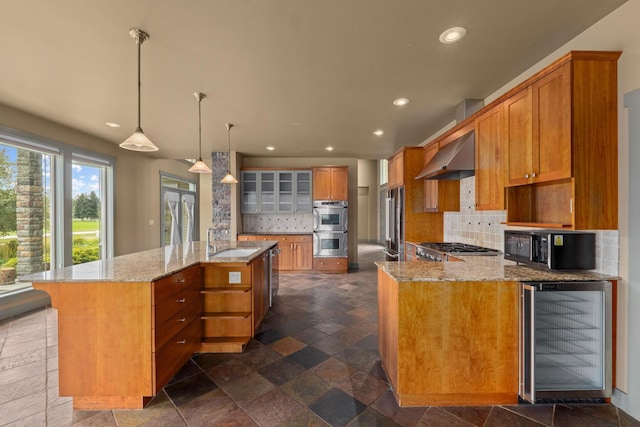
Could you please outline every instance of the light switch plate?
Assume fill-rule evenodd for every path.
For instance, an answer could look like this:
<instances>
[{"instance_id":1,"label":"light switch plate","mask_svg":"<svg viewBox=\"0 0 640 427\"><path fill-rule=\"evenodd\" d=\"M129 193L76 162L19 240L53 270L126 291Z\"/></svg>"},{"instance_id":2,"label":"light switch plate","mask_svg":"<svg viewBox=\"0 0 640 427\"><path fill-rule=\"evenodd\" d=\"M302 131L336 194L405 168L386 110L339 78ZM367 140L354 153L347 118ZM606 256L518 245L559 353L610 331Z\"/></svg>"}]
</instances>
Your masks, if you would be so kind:
<instances>
[{"instance_id":1,"label":"light switch plate","mask_svg":"<svg viewBox=\"0 0 640 427\"><path fill-rule=\"evenodd\" d=\"M229 283L232 284L237 284L241 283L241 272L229 272Z\"/></svg>"}]
</instances>

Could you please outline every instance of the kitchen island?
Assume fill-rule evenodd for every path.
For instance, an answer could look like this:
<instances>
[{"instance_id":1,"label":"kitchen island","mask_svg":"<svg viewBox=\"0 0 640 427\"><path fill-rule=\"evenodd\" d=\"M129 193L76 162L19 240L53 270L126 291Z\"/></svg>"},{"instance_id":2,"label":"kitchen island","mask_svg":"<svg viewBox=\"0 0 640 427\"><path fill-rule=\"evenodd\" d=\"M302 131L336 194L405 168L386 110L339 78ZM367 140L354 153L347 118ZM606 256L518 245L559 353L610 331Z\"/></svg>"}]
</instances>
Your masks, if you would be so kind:
<instances>
[{"instance_id":1,"label":"kitchen island","mask_svg":"<svg viewBox=\"0 0 640 427\"><path fill-rule=\"evenodd\" d=\"M255 242L217 242L208 252L206 242L194 242L155 249L25 276L20 280L32 282L33 287L51 295L52 307L58 309L58 350L60 395L73 397L73 409L141 409L169 380L195 352L240 351L253 334L266 314L268 303L265 299L265 257L278 241Z\"/></svg>"},{"instance_id":2,"label":"kitchen island","mask_svg":"<svg viewBox=\"0 0 640 427\"><path fill-rule=\"evenodd\" d=\"M491 405L514 404L518 403L518 284L522 281L575 281L608 280L614 282L618 278L588 271L556 272L544 271L516 265L499 257L460 257L456 262L377 262L378 270L378 344L383 366L400 406Z\"/></svg>"}]
</instances>

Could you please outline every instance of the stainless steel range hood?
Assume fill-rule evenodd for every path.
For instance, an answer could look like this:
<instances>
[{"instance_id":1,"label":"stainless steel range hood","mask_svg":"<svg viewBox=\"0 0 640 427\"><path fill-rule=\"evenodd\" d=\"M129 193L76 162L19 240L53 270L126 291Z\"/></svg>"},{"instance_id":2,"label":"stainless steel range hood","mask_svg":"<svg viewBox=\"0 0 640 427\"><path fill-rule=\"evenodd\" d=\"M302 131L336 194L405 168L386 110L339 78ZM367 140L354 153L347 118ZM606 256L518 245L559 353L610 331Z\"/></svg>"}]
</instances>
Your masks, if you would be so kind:
<instances>
[{"instance_id":1,"label":"stainless steel range hood","mask_svg":"<svg viewBox=\"0 0 640 427\"><path fill-rule=\"evenodd\" d=\"M458 139L440 148L436 154L415 178L416 180L421 179L446 180L457 180L472 176L475 174L475 132L473 131L464 135Z\"/></svg>"}]
</instances>

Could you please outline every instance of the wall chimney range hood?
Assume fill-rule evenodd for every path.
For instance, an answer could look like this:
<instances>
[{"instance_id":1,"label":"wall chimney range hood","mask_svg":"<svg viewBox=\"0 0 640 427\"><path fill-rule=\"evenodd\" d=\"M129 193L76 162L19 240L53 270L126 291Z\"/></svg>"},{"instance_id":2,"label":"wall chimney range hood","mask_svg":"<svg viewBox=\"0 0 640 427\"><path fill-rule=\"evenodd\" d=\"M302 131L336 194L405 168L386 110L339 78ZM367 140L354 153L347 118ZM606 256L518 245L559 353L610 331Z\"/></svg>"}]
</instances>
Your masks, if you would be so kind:
<instances>
[{"instance_id":1,"label":"wall chimney range hood","mask_svg":"<svg viewBox=\"0 0 640 427\"><path fill-rule=\"evenodd\" d=\"M464 135L458 139L440 148L436 154L415 178L417 180L422 179L445 180L458 180L475 175L475 133L473 131Z\"/></svg>"},{"instance_id":2,"label":"wall chimney range hood","mask_svg":"<svg viewBox=\"0 0 640 427\"><path fill-rule=\"evenodd\" d=\"M471 131L452 142L440 148L436 154L414 179L418 180L421 179L444 180L458 180L475 175L475 132ZM456 106L456 124L460 123L479 110L485 105L483 99L465 99Z\"/></svg>"}]
</instances>

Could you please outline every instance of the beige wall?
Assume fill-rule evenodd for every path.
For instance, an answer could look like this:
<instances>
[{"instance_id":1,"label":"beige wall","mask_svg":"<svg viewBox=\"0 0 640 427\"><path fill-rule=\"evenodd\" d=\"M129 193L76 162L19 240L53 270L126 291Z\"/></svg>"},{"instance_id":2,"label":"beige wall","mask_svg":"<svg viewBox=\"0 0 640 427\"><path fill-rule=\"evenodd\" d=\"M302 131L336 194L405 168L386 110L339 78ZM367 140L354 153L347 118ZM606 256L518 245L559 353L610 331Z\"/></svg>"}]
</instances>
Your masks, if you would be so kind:
<instances>
[{"instance_id":1,"label":"beige wall","mask_svg":"<svg viewBox=\"0 0 640 427\"><path fill-rule=\"evenodd\" d=\"M369 204L368 208L369 222L369 238L373 241L378 241L379 219L380 215L378 214L379 198L379 179L378 160L364 160L358 159L358 169L357 173L358 177L357 182L357 187L367 187L369 190Z\"/></svg>"},{"instance_id":2,"label":"beige wall","mask_svg":"<svg viewBox=\"0 0 640 427\"><path fill-rule=\"evenodd\" d=\"M114 255L121 255L148 249L160 246L160 171L193 180L198 179L195 175L188 172L188 165L179 161L154 159L144 154L121 149L115 144L93 136L0 104L0 125L19 130L24 132L106 155L116 158L114 199Z\"/></svg>"}]
</instances>

